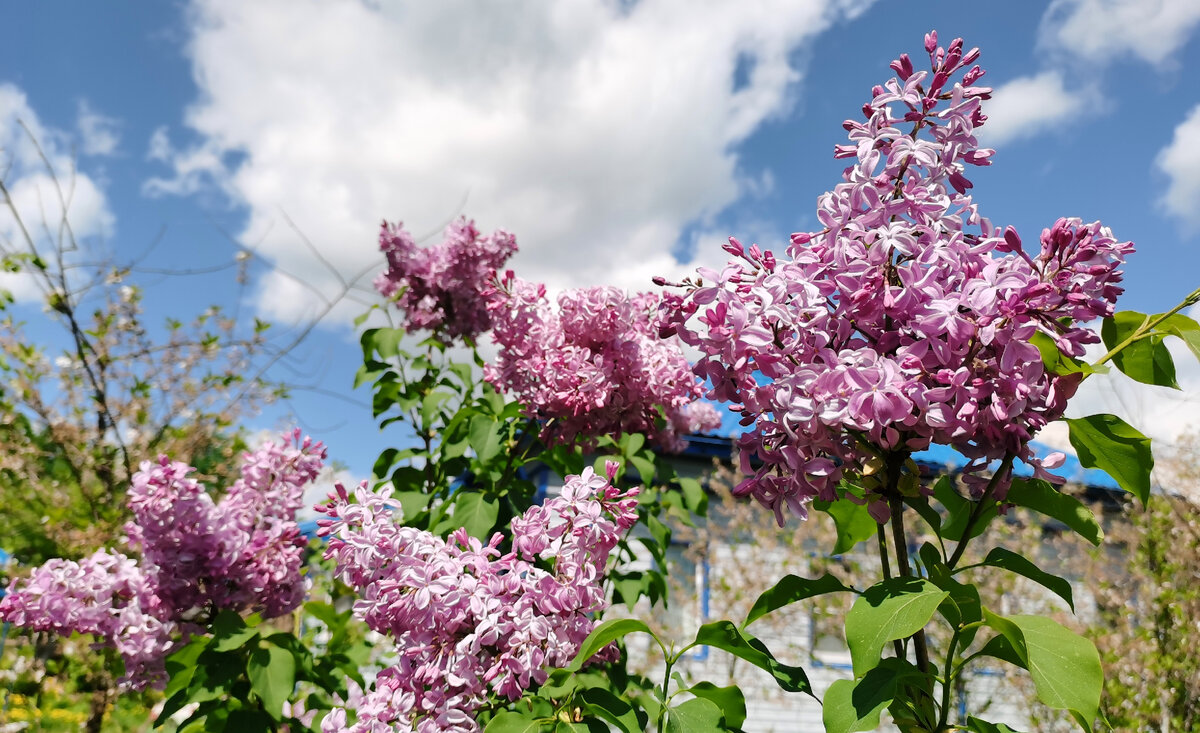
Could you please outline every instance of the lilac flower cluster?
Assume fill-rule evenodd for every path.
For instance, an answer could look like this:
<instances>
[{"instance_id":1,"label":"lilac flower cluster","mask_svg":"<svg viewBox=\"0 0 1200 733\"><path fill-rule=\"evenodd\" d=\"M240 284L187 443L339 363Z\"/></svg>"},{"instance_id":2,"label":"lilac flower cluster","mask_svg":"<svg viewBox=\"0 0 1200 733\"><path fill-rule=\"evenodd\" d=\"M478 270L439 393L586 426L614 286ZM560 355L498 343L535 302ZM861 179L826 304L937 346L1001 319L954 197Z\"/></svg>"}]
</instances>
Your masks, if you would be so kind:
<instances>
[{"instance_id":1,"label":"lilac flower cluster","mask_svg":"<svg viewBox=\"0 0 1200 733\"><path fill-rule=\"evenodd\" d=\"M486 237L481 237L472 220L460 218L446 228L443 243L420 249L409 233L398 225L382 224L380 246L387 259L388 269L376 278L375 287L384 297L395 297L397 306L405 313L408 329L429 329L447 340L458 338L474 338L492 326L483 295L498 269L517 251L516 238L501 229Z\"/></svg>"},{"instance_id":2,"label":"lilac flower cluster","mask_svg":"<svg viewBox=\"0 0 1200 733\"><path fill-rule=\"evenodd\" d=\"M683 434L716 430L721 420L712 405L695 402L703 392L678 344L659 340L653 320L660 298L647 293L631 296L613 287L595 287L566 291L559 296L557 312L547 299L544 286L520 280L508 272L489 298L494 328L492 338L501 347L496 362L485 366L484 377L500 390L514 393L528 415L544 423L544 439L562 442L627 433L644 433L667 450L680 451L685 445Z\"/></svg>"},{"instance_id":3,"label":"lilac flower cluster","mask_svg":"<svg viewBox=\"0 0 1200 733\"><path fill-rule=\"evenodd\" d=\"M113 551L101 550L79 561L53 559L36 569L31 576L17 584L0 602L0 618L18 627L67 635L74 633L90 634L110 645L122 656L125 664L125 682L135 689L164 682L163 659L170 649L170 640L176 627L147 578L135 560Z\"/></svg>"},{"instance_id":4,"label":"lilac flower cluster","mask_svg":"<svg viewBox=\"0 0 1200 733\"><path fill-rule=\"evenodd\" d=\"M141 551L141 563L114 551L103 549L79 562L55 559L41 566L0 601L0 618L22 627L65 634L74 632L93 634L101 644L114 647L125 659L125 682L136 689L165 682L163 660L173 646L177 631L190 632L198 628L194 623L218 610L258 611L268 618L288 613L300 604L305 590L300 557L305 542L295 521L295 511L302 505L304 485L317 478L325 456L324 446L296 432L245 456L241 476L218 503L189 474L195 469L162 456L157 463L144 462L132 480L127 499L135 519L125 527L130 546Z\"/></svg>"},{"instance_id":5,"label":"lilac flower cluster","mask_svg":"<svg viewBox=\"0 0 1200 733\"><path fill-rule=\"evenodd\" d=\"M819 232L793 234L785 259L731 239L726 249L734 258L720 271L700 270L703 279L664 299L664 335L677 336L703 353L695 372L712 383L710 398L731 403L751 429L739 440L747 479L737 488L773 509L782 524L784 506L802 517L812 497L830 498L843 470L860 472L874 454L902 456L935 443L952 445L973 461L966 472L975 491L982 492L980 473L990 461L1011 456L1038 466L1027 444L1043 425L1059 417L1079 378L1048 374L1032 338L1040 332L1075 357L1099 338L1082 323L1112 314L1125 256L1133 250L1099 224L1061 218L1042 233L1039 254L1027 255L1015 230L994 227L969 196L968 166L988 166L993 151L979 148L974 132L986 119L980 106L992 90L976 84L984 73L959 38L943 49L932 32L925 39L931 70L917 72L906 54L891 64L898 76L873 90L873 99L863 107L865 122L846 121L851 144L836 146L835 157L856 158L836 187L818 199ZM762 459L758 468L748 465L751 455Z\"/></svg>"},{"instance_id":6,"label":"lilac flower cluster","mask_svg":"<svg viewBox=\"0 0 1200 733\"><path fill-rule=\"evenodd\" d=\"M607 479L586 468L582 475L568 477L560 496L530 509L512 522L512 552L501 553L499 532L485 544L458 530L446 541L428 532L396 524L393 511L399 506L386 491L373 493L364 482L351 496L341 485L323 510L330 518L321 520L320 534L330 541L325 557L335 560L343 580L360 591L354 612L373 629L395 639L399 660L379 674L371 691L352 694L347 706L355 710L358 720L348 724L346 708L334 709L321 723L324 733L414 731L422 733L479 731L474 712L492 696L514 701L530 686L546 680L544 668L567 665L594 626L594 616L607 606L602 584L610 551L637 519L636 489L622 492L610 485L617 465L610 462ZM538 560L548 561L552 572L539 567Z\"/></svg>"}]
</instances>

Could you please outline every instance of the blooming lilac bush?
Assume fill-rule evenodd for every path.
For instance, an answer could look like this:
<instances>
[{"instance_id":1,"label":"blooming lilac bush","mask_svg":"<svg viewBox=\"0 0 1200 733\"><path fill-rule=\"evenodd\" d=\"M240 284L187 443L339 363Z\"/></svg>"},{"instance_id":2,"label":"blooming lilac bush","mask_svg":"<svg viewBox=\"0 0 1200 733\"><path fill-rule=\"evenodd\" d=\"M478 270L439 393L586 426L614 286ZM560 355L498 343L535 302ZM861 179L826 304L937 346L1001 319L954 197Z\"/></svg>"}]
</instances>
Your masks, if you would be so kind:
<instances>
[{"instance_id":1,"label":"blooming lilac bush","mask_svg":"<svg viewBox=\"0 0 1200 733\"><path fill-rule=\"evenodd\" d=\"M241 613L258 612L269 618L289 613L302 601L305 587L299 556L305 543L294 518L303 501L304 486L314 479L324 463L325 447L296 432L277 443L269 443L244 457L241 477L219 502L188 475L195 469L162 456L157 463L144 462L132 479L128 500L135 519L126 528L130 547L141 552L141 562L111 550L101 550L79 562L55 559L36 569L0 601L0 618L21 627L61 634L83 633L118 651L126 664L123 682L134 689L162 685L166 680L163 659L178 645L180 637L196 633L222 609Z\"/></svg>"},{"instance_id":2,"label":"blooming lilac bush","mask_svg":"<svg viewBox=\"0 0 1200 733\"><path fill-rule=\"evenodd\" d=\"M386 491L372 492L364 482L351 496L341 485L323 510L330 518L321 521L320 534L328 539L327 558L333 559L342 578L360 593L354 612L372 628L395 639L399 661L379 674L373 689L350 700L358 722L348 723L346 708L335 709L322 723L322 731L479 731L475 713L492 697L515 701L527 689L546 680L547 668L569 664L607 603L602 585L610 552L637 519L635 490L621 491L611 486L618 466L610 462L606 478L586 469L581 475L568 477L560 495L541 506L533 506L511 524L511 551L500 550L506 538L497 532L484 544L459 528L446 540L428 532L398 525L393 512L400 507Z\"/></svg>"}]
</instances>

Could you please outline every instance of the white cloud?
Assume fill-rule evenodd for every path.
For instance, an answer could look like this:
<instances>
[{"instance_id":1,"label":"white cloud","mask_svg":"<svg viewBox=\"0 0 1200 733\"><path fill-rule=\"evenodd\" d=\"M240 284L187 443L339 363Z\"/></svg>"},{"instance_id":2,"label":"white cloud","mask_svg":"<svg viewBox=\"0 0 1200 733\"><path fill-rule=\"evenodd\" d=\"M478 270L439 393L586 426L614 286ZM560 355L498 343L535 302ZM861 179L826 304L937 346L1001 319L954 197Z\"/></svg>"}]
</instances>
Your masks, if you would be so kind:
<instances>
[{"instance_id":1,"label":"white cloud","mask_svg":"<svg viewBox=\"0 0 1200 733\"><path fill-rule=\"evenodd\" d=\"M669 0L485 3L443 2L322 3L310 0L245 3L232 0L197 1L190 52L201 93L186 120L202 139L197 147L178 152L158 140L151 148L170 157L173 175L146 184L152 193L185 193L212 175L250 209L242 241L328 292L338 285L285 222L283 212L347 275L378 261L375 244L379 220L402 218L413 232L430 233L461 211L475 217L484 230L502 226L516 233L522 250L513 265L525 276L557 287L602 283L645 289L654 274L679 275L683 270L669 253L686 227L704 223L748 192L735 148L765 120L786 112L802 72L792 64L797 52L832 23L863 11L863 0L759 0L734 4ZM274 318L294 317L303 303L276 278L264 280L260 304ZM748 83L734 90L733 75L740 57L754 58ZM230 153L245 156L229 166Z\"/></svg>"},{"instance_id":2,"label":"white cloud","mask_svg":"<svg viewBox=\"0 0 1200 733\"><path fill-rule=\"evenodd\" d=\"M1165 210L1178 217L1193 229L1200 229L1200 105L1197 105L1175 129L1171 143L1160 151L1155 162L1156 166L1167 175L1169 182L1167 189L1160 201Z\"/></svg>"},{"instance_id":3,"label":"white cloud","mask_svg":"<svg viewBox=\"0 0 1200 733\"><path fill-rule=\"evenodd\" d=\"M981 143L992 147L1030 136L1056 126L1067 126L1098 106L1098 96L1092 91L1069 91L1065 88L1062 73L1051 70L1032 76L1018 77L996 88L991 99L984 106L988 119L978 134Z\"/></svg>"},{"instance_id":4,"label":"white cloud","mask_svg":"<svg viewBox=\"0 0 1200 733\"><path fill-rule=\"evenodd\" d=\"M78 107L77 126L80 137L81 151L84 155L97 156L107 156L115 153L119 143L119 120L104 115L94 111L85 100L81 100Z\"/></svg>"},{"instance_id":5,"label":"white cloud","mask_svg":"<svg viewBox=\"0 0 1200 733\"><path fill-rule=\"evenodd\" d=\"M1068 53L1093 64L1104 64L1128 54L1155 65L1162 65L1186 44L1200 20L1200 3L1195 0L1055 0L1044 15L1040 27L1040 46L1052 53Z\"/></svg>"},{"instance_id":6,"label":"white cloud","mask_svg":"<svg viewBox=\"0 0 1200 733\"><path fill-rule=\"evenodd\" d=\"M102 188L93 178L77 170L69 152L72 140L66 132L43 124L19 88L11 84L0 84L0 166L5 186L20 217L19 222L4 201L0 198L0 240L6 253L28 253L30 244L43 255L59 243L70 248L69 234L82 246L91 238L112 236L115 222ZM19 301L36 300L42 295L37 285L27 274L0 273L0 288L7 290Z\"/></svg>"}]
</instances>

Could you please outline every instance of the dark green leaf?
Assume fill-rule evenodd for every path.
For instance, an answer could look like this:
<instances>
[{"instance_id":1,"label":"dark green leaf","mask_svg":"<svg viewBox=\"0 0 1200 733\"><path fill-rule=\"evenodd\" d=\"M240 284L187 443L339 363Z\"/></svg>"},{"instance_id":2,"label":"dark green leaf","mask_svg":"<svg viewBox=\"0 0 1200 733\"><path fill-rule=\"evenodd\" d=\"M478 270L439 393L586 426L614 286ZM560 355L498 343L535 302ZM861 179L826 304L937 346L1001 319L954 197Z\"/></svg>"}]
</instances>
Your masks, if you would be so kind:
<instances>
[{"instance_id":1,"label":"dark green leaf","mask_svg":"<svg viewBox=\"0 0 1200 733\"><path fill-rule=\"evenodd\" d=\"M948 513L941 529L942 538L957 542L962 541L967 528L967 523L976 503L963 498L954 489L948 476L941 476L934 485L934 496L946 508ZM971 527L968 539L974 538L983 532L997 513L997 505L993 502L982 510Z\"/></svg>"},{"instance_id":2,"label":"dark green leaf","mask_svg":"<svg viewBox=\"0 0 1200 733\"><path fill-rule=\"evenodd\" d=\"M250 655L246 668L252 690L261 701L265 710L276 720L282 720L282 704L290 698L295 685L295 660L291 651L269 643L264 643Z\"/></svg>"},{"instance_id":3,"label":"dark green leaf","mask_svg":"<svg viewBox=\"0 0 1200 733\"><path fill-rule=\"evenodd\" d=\"M706 699L717 705L722 712L726 726L733 728L742 728L747 715L745 696L737 685L718 687L709 682L701 682L685 690L697 697Z\"/></svg>"},{"instance_id":4,"label":"dark green leaf","mask_svg":"<svg viewBox=\"0 0 1200 733\"><path fill-rule=\"evenodd\" d=\"M851 654L853 668L856 676L861 676L877 665L884 645L890 641L908 637L920 630L929 622L939 605L949 594L927 580L916 578L894 578L879 583L866 590L856 601L847 615L845 622L846 636Z\"/></svg>"},{"instance_id":5,"label":"dark green leaf","mask_svg":"<svg viewBox=\"0 0 1200 733\"><path fill-rule=\"evenodd\" d=\"M672 733L705 733L711 731L716 732L723 731L721 709L713 702L704 698L697 697L674 707L668 709L666 729Z\"/></svg>"},{"instance_id":6,"label":"dark green leaf","mask_svg":"<svg viewBox=\"0 0 1200 733\"><path fill-rule=\"evenodd\" d=\"M215 652L225 652L240 648L258 636L258 630L248 627L236 612L227 609L219 612L211 625L212 639L210 647Z\"/></svg>"},{"instance_id":7,"label":"dark green leaf","mask_svg":"<svg viewBox=\"0 0 1200 733\"><path fill-rule=\"evenodd\" d=\"M807 677L802 668L789 666L778 661L761 641L739 629L731 622L723 620L703 625L697 633L693 645L704 645L719 648L772 674L778 684L786 691L812 693L811 686Z\"/></svg>"},{"instance_id":8,"label":"dark green leaf","mask_svg":"<svg viewBox=\"0 0 1200 733\"><path fill-rule=\"evenodd\" d=\"M1028 508L1062 522L1094 545L1099 545L1103 538L1103 532L1095 517L1090 510L1074 497L1062 493L1043 480L1014 478L1005 501L1018 506Z\"/></svg>"},{"instance_id":9,"label":"dark green leaf","mask_svg":"<svg viewBox=\"0 0 1200 733\"><path fill-rule=\"evenodd\" d=\"M587 707L590 712L626 733L642 733L644 726L632 705L608 690L602 688L595 687L584 690L579 697L587 703Z\"/></svg>"},{"instance_id":10,"label":"dark green leaf","mask_svg":"<svg viewBox=\"0 0 1200 733\"><path fill-rule=\"evenodd\" d=\"M1154 463L1149 439L1114 415L1101 414L1077 419L1065 419L1070 429L1070 440L1083 467L1103 469L1124 489L1137 496L1144 506L1148 500L1150 492L1150 476Z\"/></svg>"},{"instance_id":11,"label":"dark green leaf","mask_svg":"<svg viewBox=\"0 0 1200 733\"><path fill-rule=\"evenodd\" d=\"M163 694L165 698L171 698L175 693L187 688L191 681L197 665L198 658L206 650L210 637L196 636L186 645L170 655L165 662L165 669L169 676L169 680Z\"/></svg>"},{"instance_id":12,"label":"dark green leaf","mask_svg":"<svg viewBox=\"0 0 1200 733\"><path fill-rule=\"evenodd\" d=\"M579 652L567 670L577 671L600 650L615 640L634 632L644 632L653 635L651 629L643 622L636 619L614 619L602 623L593 630L580 646Z\"/></svg>"},{"instance_id":13,"label":"dark green leaf","mask_svg":"<svg viewBox=\"0 0 1200 733\"><path fill-rule=\"evenodd\" d=\"M879 727L881 713L891 704L902 680L921 674L906 661L895 658L887 658L857 681L843 679L835 681L826 692L822 707L826 733L854 733L874 730Z\"/></svg>"},{"instance_id":14,"label":"dark green leaf","mask_svg":"<svg viewBox=\"0 0 1200 733\"><path fill-rule=\"evenodd\" d=\"M761 617L778 609L798 601L829 593L851 591L832 575L827 573L816 579L808 579L790 574L783 578L771 588L761 594L755 602L742 625L744 628Z\"/></svg>"},{"instance_id":15,"label":"dark green leaf","mask_svg":"<svg viewBox=\"0 0 1200 733\"><path fill-rule=\"evenodd\" d=\"M1163 342L1164 336L1155 330L1130 343L1113 356L1113 363L1121 371L1134 380L1147 384L1179 388L1175 378L1175 367L1169 351ZM1123 311L1105 319L1101 329L1101 334L1106 346L1111 350L1135 334L1149 320L1145 314L1128 311Z\"/></svg>"},{"instance_id":16,"label":"dark green leaf","mask_svg":"<svg viewBox=\"0 0 1200 733\"><path fill-rule=\"evenodd\" d=\"M1050 590L1067 602L1073 612L1074 610L1072 589L1069 581L1040 569L1032 562L1023 556L1003 548L992 548L981 564L1008 570L1032 580Z\"/></svg>"},{"instance_id":17,"label":"dark green leaf","mask_svg":"<svg viewBox=\"0 0 1200 733\"><path fill-rule=\"evenodd\" d=\"M1003 724L996 724L981 720L969 715L967 722L967 730L971 733L1021 733Z\"/></svg>"}]
</instances>

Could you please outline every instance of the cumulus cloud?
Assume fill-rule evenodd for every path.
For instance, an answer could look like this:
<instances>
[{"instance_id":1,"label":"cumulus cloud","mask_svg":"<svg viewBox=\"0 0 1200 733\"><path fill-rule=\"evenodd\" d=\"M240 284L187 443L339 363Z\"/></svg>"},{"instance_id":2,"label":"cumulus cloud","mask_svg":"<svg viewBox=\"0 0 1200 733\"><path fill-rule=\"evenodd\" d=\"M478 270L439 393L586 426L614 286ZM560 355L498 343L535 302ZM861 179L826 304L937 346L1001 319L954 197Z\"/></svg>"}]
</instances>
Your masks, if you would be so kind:
<instances>
[{"instance_id":1,"label":"cumulus cloud","mask_svg":"<svg viewBox=\"0 0 1200 733\"><path fill-rule=\"evenodd\" d=\"M188 193L209 175L250 211L241 239L271 260L331 293L341 284L301 242L285 214L346 277L379 261L375 243L380 219L402 219L413 232L430 235L461 211L474 216L483 230L503 226L517 234L521 251L513 265L525 276L557 287L601 283L645 289L654 274L679 275L683 269L671 254L684 231L701 226L749 192L761 173L740 171L737 147L766 120L786 112L802 76L796 53L831 24L865 10L863 0L758 0L736 4L672 0L485 3L443 2L328 3L305 0L246 3L233 0L199 0L194 7L190 55L201 93L186 118L201 142L177 151L163 136L150 147L172 166L170 173L146 184L150 193ZM304 297L276 276L262 281L261 307L274 318L294 318L305 308ZM733 83L737 68L748 70L742 83Z\"/></svg>"},{"instance_id":2,"label":"cumulus cloud","mask_svg":"<svg viewBox=\"0 0 1200 733\"><path fill-rule=\"evenodd\" d=\"M1171 142L1159 152L1155 162L1157 168L1167 175L1169 184L1160 202L1166 211L1180 219L1192 229L1200 229L1200 105L1197 105L1175 129Z\"/></svg>"},{"instance_id":3,"label":"cumulus cloud","mask_svg":"<svg viewBox=\"0 0 1200 733\"><path fill-rule=\"evenodd\" d=\"M1071 91L1065 88L1062 72L1051 70L1032 76L1018 77L996 88L991 99L985 106L988 121L978 134L981 143L992 147L1031 136L1050 128L1070 126L1074 120L1099 106L1097 95L1090 91Z\"/></svg>"},{"instance_id":4,"label":"cumulus cloud","mask_svg":"<svg viewBox=\"0 0 1200 733\"><path fill-rule=\"evenodd\" d=\"M81 245L91 238L111 236L115 223L103 190L96 180L76 168L70 152L73 140L67 132L43 124L18 86L0 83L0 169L12 205L20 215L20 219L14 216L7 202L0 196L0 243L5 253L28 253L30 244L43 255L70 235ZM42 296L35 281L23 274L3 273L0 277L0 288L8 291L19 301L34 301Z\"/></svg>"},{"instance_id":5,"label":"cumulus cloud","mask_svg":"<svg viewBox=\"0 0 1200 733\"><path fill-rule=\"evenodd\" d=\"M1200 4L1194 0L1054 0L1044 15L1040 27L1040 46L1052 53L1068 53L1090 63L1103 65L1122 56L1130 55L1155 65L1163 65L1186 43L1200 21Z\"/></svg>"},{"instance_id":6,"label":"cumulus cloud","mask_svg":"<svg viewBox=\"0 0 1200 733\"><path fill-rule=\"evenodd\" d=\"M119 131L119 121L115 118L104 115L92 109L87 100L80 100L76 122L80 140L80 148L83 155L98 156L107 156L115 153L120 140Z\"/></svg>"}]
</instances>

